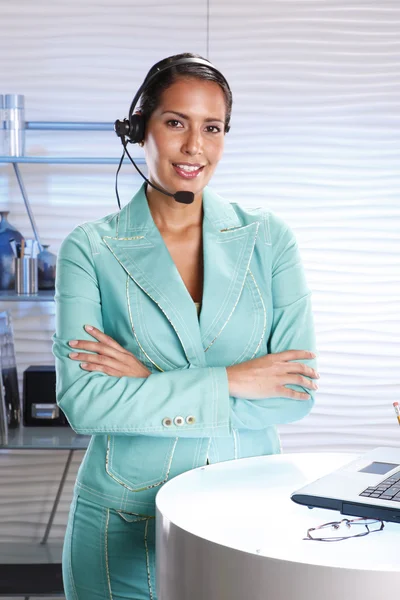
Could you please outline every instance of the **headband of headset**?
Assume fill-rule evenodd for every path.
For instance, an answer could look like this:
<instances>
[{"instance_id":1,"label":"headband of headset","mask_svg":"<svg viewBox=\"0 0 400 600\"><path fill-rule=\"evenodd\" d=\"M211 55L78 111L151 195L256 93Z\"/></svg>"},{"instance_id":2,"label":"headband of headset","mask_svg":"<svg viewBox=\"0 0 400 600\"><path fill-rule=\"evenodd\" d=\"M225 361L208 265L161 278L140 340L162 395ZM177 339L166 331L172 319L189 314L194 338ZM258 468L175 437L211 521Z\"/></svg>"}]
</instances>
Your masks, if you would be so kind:
<instances>
[{"instance_id":1,"label":"headband of headset","mask_svg":"<svg viewBox=\"0 0 400 600\"><path fill-rule=\"evenodd\" d=\"M132 101L129 111L128 119L121 121L116 121L114 128L119 137L124 136L128 142L135 143L139 143L144 139L145 131L145 119L143 115L134 113L135 108L144 90L162 73L167 70L183 64L197 64L206 66L221 76L229 89L229 85L224 76L208 61L203 58L181 58L174 61L159 68L157 64L150 70ZM227 133L229 130L229 124L226 128Z\"/></svg>"}]
</instances>

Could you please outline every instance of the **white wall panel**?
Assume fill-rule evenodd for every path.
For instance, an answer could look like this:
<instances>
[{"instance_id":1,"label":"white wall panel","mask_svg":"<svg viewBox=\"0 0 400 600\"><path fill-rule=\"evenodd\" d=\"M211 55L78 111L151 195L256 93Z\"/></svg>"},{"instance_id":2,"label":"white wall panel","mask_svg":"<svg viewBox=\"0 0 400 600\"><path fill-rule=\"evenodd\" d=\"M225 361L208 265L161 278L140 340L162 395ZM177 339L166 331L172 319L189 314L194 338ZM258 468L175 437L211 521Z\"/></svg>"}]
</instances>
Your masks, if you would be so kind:
<instances>
[{"instance_id":1,"label":"white wall panel","mask_svg":"<svg viewBox=\"0 0 400 600\"><path fill-rule=\"evenodd\" d=\"M214 181L222 194L245 204L267 206L288 221L298 237L313 297L318 340L320 380L316 406L312 414L301 422L281 427L285 450L329 450L333 448L358 451L379 445L398 444L400 439L392 404L399 397L400 369L400 168L400 6L398 2L338 1L252 1L245 11L241 2L218 0L211 4L210 58L224 71L232 85L234 97L232 129L227 142L227 152Z\"/></svg>"}]
</instances>

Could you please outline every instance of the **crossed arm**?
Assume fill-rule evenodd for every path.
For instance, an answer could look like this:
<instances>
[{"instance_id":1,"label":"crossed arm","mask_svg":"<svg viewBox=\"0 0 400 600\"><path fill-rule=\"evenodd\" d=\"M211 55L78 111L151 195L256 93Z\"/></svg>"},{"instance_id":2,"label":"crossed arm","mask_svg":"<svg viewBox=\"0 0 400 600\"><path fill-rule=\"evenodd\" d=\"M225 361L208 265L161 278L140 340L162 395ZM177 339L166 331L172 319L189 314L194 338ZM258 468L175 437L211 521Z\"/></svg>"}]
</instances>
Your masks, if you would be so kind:
<instances>
[{"instance_id":1,"label":"crossed arm","mask_svg":"<svg viewBox=\"0 0 400 600\"><path fill-rule=\"evenodd\" d=\"M229 391L230 395L255 400L269 397L282 396L297 400L307 400L311 397L305 392L300 392L284 386L292 383L315 391L318 387L314 380L319 378L317 371L304 363L291 361L313 359L316 355L310 351L296 350L290 350L283 352L268 355L227 368ZM87 371L95 371L117 377L128 377L147 378L151 373L132 353L126 350L112 338L90 325L86 325L85 330L97 341L71 340L68 344L76 351L69 353L71 360L80 361L81 368ZM82 349L86 352L76 352Z\"/></svg>"}]
</instances>

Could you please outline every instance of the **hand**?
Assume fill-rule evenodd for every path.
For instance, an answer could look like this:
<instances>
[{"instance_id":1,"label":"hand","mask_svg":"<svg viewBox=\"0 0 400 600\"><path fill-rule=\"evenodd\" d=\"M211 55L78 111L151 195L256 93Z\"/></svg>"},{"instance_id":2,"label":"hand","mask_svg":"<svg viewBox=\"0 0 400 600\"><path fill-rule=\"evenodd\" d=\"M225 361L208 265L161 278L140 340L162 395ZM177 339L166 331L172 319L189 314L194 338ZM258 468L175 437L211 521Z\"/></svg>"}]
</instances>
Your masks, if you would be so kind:
<instances>
[{"instance_id":1,"label":"hand","mask_svg":"<svg viewBox=\"0 0 400 600\"><path fill-rule=\"evenodd\" d=\"M70 340L69 345L75 349L86 350L92 352L92 354L75 352L68 354L72 360L83 361L80 366L83 370L101 372L108 375L119 377L127 376L145 378L150 375L150 371L131 353L126 350L121 346L112 338L99 330L89 325L85 325L85 330L98 341L93 342L84 340Z\"/></svg>"},{"instance_id":2,"label":"hand","mask_svg":"<svg viewBox=\"0 0 400 600\"><path fill-rule=\"evenodd\" d=\"M284 387L288 384L294 384L311 389L318 389L318 387L311 379L319 378L319 374L312 368L302 363L288 361L311 359L316 358L312 352L300 350L290 350L279 353L266 355L240 364L227 367L229 390L230 395L240 398L245 398L254 400L271 397L284 397L299 400L307 400L311 397L306 393L297 391Z\"/></svg>"}]
</instances>

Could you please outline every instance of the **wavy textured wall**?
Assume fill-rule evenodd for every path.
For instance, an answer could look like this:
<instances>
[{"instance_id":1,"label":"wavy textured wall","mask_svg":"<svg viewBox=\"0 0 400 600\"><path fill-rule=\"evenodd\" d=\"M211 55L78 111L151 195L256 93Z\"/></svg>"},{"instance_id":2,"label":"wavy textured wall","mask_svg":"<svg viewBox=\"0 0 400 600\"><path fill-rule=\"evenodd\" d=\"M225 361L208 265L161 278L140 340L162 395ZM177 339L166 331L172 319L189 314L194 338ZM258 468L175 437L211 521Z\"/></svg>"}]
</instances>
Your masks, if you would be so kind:
<instances>
[{"instance_id":1,"label":"wavy textured wall","mask_svg":"<svg viewBox=\"0 0 400 600\"><path fill-rule=\"evenodd\" d=\"M399 171L400 147L400 5L396 2L338 1L250 1L214 0L191 3L116 1L71 0L68 5L41 0L34 4L20 0L3 8L0 29L0 93L25 93L27 120L112 120L125 116L132 97L149 67L159 58L188 49L209 56L230 80L234 96L232 130L227 138L226 153L214 179L214 188L229 199L249 205L266 205L288 221L297 234L313 296L319 348L320 390L315 410L305 421L281 428L285 450L361 450L381 444L399 444L400 438L391 403L399 397L400 359L400 182ZM42 240L57 250L62 239L77 223L115 211L114 166L77 166L33 165L21 167ZM37 538L45 522L65 454L13 453L1 455L0 539ZM53 362L50 339L54 326L53 304L4 304L14 316L19 369ZM28 132L27 150L30 154L119 156L120 148L114 134ZM30 235L29 224L11 167L0 165L0 206L10 208L10 220L26 235ZM79 460L77 455L52 535L62 537L72 482ZM140 181L127 165L119 178L122 201L127 203Z\"/></svg>"}]
</instances>

